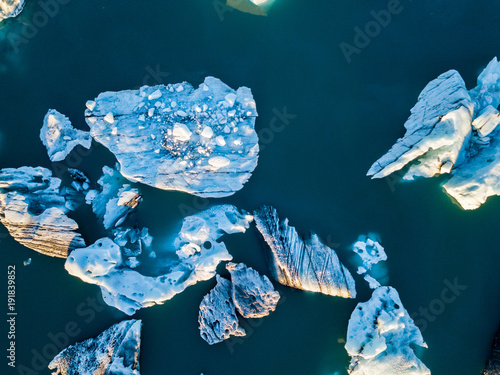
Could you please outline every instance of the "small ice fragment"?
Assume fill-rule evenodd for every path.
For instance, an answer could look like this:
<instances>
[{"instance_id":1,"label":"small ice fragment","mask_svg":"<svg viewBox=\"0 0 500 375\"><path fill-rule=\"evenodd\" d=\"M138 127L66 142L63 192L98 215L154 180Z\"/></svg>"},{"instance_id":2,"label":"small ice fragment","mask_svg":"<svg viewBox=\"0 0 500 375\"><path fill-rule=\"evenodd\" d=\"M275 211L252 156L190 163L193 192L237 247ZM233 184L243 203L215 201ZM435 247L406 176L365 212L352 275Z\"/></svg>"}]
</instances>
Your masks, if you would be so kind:
<instances>
[{"instance_id":1,"label":"small ice fragment","mask_svg":"<svg viewBox=\"0 0 500 375\"><path fill-rule=\"evenodd\" d=\"M208 126L206 126L201 133L201 136L207 138L212 138L213 134L214 134L212 128Z\"/></svg>"},{"instance_id":2,"label":"small ice fragment","mask_svg":"<svg viewBox=\"0 0 500 375\"><path fill-rule=\"evenodd\" d=\"M184 142L189 141L190 138L192 133L189 129L185 124L177 123L175 123L173 129L173 135L176 140Z\"/></svg>"},{"instance_id":3,"label":"small ice fragment","mask_svg":"<svg viewBox=\"0 0 500 375\"><path fill-rule=\"evenodd\" d=\"M225 141L224 137L220 136L217 136L215 139L215 140L217 144L217 145L221 146L225 146L226 145L226 141Z\"/></svg>"},{"instance_id":4,"label":"small ice fragment","mask_svg":"<svg viewBox=\"0 0 500 375\"><path fill-rule=\"evenodd\" d=\"M181 92L185 89L184 88L182 84L179 84L176 89L177 92Z\"/></svg>"},{"instance_id":5,"label":"small ice fragment","mask_svg":"<svg viewBox=\"0 0 500 375\"><path fill-rule=\"evenodd\" d=\"M149 109L148 112L148 116L151 117L154 115L155 107L154 109L153 107Z\"/></svg>"},{"instance_id":6,"label":"small ice fragment","mask_svg":"<svg viewBox=\"0 0 500 375\"><path fill-rule=\"evenodd\" d=\"M176 112L176 115L184 117L187 116L187 113L181 110L180 110Z\"/></svg>"},{"instance_id":7,"label":"small ice fragment","mask_svg":"<svg viewBox=\"0 0 500 375\"><path fill-rule=\"evenodd\" d=\"M91 100L90 100L86 102L86 107L91 111L93 111L96 105L96 102Z\"/></svg>"},{"instance_id":8,"label":"small ice fragment","mask_svg":"<svg viewBox=\"0 0 500 375\"><path fill-rule=\"evenodd\" d=\"M234 104L237 96L233 93L231 93L227 95L226 94L225 99L226 101L229 105L231 108Z\"/></svg>"},{"instance_id":9,"label":"small ice fragment","mask_svg":"<svg viewBox=\"0 0 500 375\"><path fill-rule=\"evenodd\" d=\"M208 162L213 168L218 169L219 169L226 166L230 164L230 160L228 158L220 156L216 156L209 159Z\"/></svg>"},{"instance_id":10,"label":"small ice fragment","mask_svg":"<svg viewBox=\"0 0 500 375\"><path fill-rule=\"evenodd\" d=\"M172 108L175 108L177 106L177 102L173 101L170 103L170 104Z\"/></svg>"},{"instance_id":11,"label":"small ice fragment","mask_svg":"<svg viewBox=\"0 0 500 375\"><path fill-rule=\"evenodd\" d=\"M29 266L32 262L32 258L29 258L23 262L24 267L25 266Z\"/></svg>"},{"instance_id":12,"label":"small ice fragment","mask_svg":"<svg viewBox=\"0 0 500 375\"><path fill-rule=\"evenodd\" d=\"M111 132L112 135L116 135L118 134L118 130L117 127L114 127Z\"/></svg>"},{"instance_id":13,"label":"small ice fragment","mask_svg":"<svg viewBox=\"0 0 500 375\"><path fill-rule=\"evenodd\" d=\"M113 113L109 112L104 118L104 122L105 121L110 124L113 124L114 122L114 118Z\"/></svg>"},{"instance_id":14,"label":"small ice fragment","mask_svg":"<svg viewBox=\"0 0 500 375\"><path fill-rule=\"evenodd\" d=\"M148 100L152 100L160 98L162 95L161 91L158 89L152 93L148 96Z\"/></svg>"}]
</instances>

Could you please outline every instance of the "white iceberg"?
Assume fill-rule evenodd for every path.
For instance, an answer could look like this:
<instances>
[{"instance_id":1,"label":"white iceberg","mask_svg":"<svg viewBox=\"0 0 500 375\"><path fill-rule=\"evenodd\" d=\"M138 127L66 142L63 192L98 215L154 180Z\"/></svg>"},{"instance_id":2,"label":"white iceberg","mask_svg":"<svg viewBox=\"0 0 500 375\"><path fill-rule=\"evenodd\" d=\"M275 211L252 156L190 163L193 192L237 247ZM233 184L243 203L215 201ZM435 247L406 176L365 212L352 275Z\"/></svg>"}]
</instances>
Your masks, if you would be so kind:
<instances>
[{"instance_id":1,"label":"white iceberg","mask_svg":"<svg viewBox=\"0 0 500 375\"><path fill-rule=\"evenodd\" d=\"M500 102L500 64L495 57L478 77L478 85L473 89L467 92L464 83L458 72L452 70L443 74L429 83L419 96L419 101L412 110L412 114L405 124L407 131L404 137L395 144L389 152L372 165L367 174L373 178L383 178L411 164L410 168L403 175L403 179L410 180L417 176L430 177L440 174L450 174L450 178L443 186L446 193L455 199L461 207L468 210L477 208L483 204L489 196L500 195L500 168L498 155L500 143L500 115L498 109Z\"/></svg>"},{"instance_id":2,"label":"white iceberg","mask_svg":"<svg viewBox=\"0 0 500 375\"><path fill-rule=\"evenodd\" d=\"M358 274L364 273L371 270L372 266L378 263L378 262L387 260L387 256L384 249L379 242L373 240L366 236L364 239L356 242L353 246L353 251L361 258L363 266L364 271L358 272Z\"/></svg>"},{"instance_id":3,"label":"white iceberg","mask_svg":"<svg viewBox=\"0 0 500 375\"><path fill-rule=\"evenodd\" d=\"M91 147L91 142L92 140L89 132L82 131L74 128L67 117L55 110L49 110L44 119L40 134L40 138L47 150L50 160L54 162L64 160L69 153L78 145L88 149Z\"/></svg>"},{"instance_id":4,"label":"white iceberg","mask_svg":"<svg viewBox=\"0 0 500 375\"><path fill-rule=\"evenodd\" d=\"M166 190L177 190L204 197L221 197L228 196L241 189L257 165L259 146L254 126L257 115L256 106L250 89L242 87L235 91L216 78L207 77L197 90L187 83L151 87L145 86L138 90L101 93L85 111L86 120L91 130L92 137L110 150L121 165L121 173L128 179Z\"/></svg>"},{"instance_id":5,"label":"white iceberg","mask_svg":"<svg viewBox=\"0 0 500 375\"><path fill-rule=\"evenodd\" d=\"M75 231L79 228L77 223L65 214L73 208L68 192L61 188L61 179L52 176L51 171L42 167L22 167L17 169L9 168L0 170L0 220L15 240L27 247L43 254L55 257L66 258L69 251L81 247L85 247L85 243L80 234Z\"/></svg>"},{"instance_id":6,"label":"white iceberg","mask_svg":"<svg viewBox=\"0 0 500 375\"><path fill-rule=\"evenodd\" d=\"M146 276L126 266L120 247L109 238L101 239L91 246L74 250L68 257L64 267L70 274L77 277L90 284L96 284L100 286L104 300L108 305L113 306L129 315L133 314L136 310L162 303L200 281L208 280L215 276L217 265L222 261L228 261L232 259L225 246L219 239L223 234L241 233L245 232L253 218L245 213L240 213L236 207L229 205L219 205L185 218L178 236L173 243L179 259L169 265L169 272L158 276Z\"/></svg>"},{"instance_id":7,"label":"white iceberg","mask_svg":"<svg viewBox=\"0 0 500 375\"><path fill-rule=\"evenodd\" d=\"M255 221L258 229L271 249L274 275L278 282L294 288L346 298L356 298L355 282L349 271L340 261L335 251L321 243L317 235L312 233L310 237L304 240L298 234L295 228L289 225L287 219L280 221L274 208L268 206L264 206L254 212Z\"/></svg>"},{"instance_id":8,"label":"white iceberg","mask_svg":"<svg viewBox=\"0 0 500 375\"><path fill-rule=\"evenodd\" d=\"M15 17L19 14L20 14L23 9L25 4L25 0L0 0L0 22L6 18Z\"/></svg>"},{"instance_id":9,"label":"white iceberg","mask_svg":"<svg viewBox=\"0 0 500 375\"><path fill-rule=\"evenodd\" d=\"M232 295L232 299L239 313L245 318L260 318L269 315L270 312L275 311L278 302L280 298L280 294L276 291L267 276L258 274L258 272L242 263L237 264L229 263L225 267L231 273Z\"/></svg>"},{"instance_id":10,"label":"white iceberg","mask_svg":"<svg viewBox=\"0 0 500 375\"><path fill-rule=\"evenodd\" d=\"M386 375L395 374L430 375L430 371L416 356L411 346L427 347L419 330L403 306L396 290L391 287L380 287L375 289L370 300L364 303L359 303L351 315L348 326L347 338L345 347L352 360L348 371L350 375Z\"/></svg>"},{"instance_id":11,"label":"white iceberg","mask_svg":"<svg viewBox=\"0 0 500 375\"><path fill-rule=\"evenodd\" d=\"M101 219L105 228L107 229L118 226L123 223L126 218L138 205L142 200L139 190L124 183L125 180L117 170L104 166L103 169L103 176L97 181L101 187L100 191L92 190L86 194L86 199L87 203L92 205L92 209L99 219Z\"/></svg>"},{"instance_id":12,"label":"white iceberg","mask_svg":"<svg viewBox=\"0 0 500 375\"><path fill-rule=\"evenodd\" d=\"M231 291L231 282L217 275L217 284L203 299L200 305L198 321L199 322L200 336L211 345L221 342L233 336L245 336L245 330L239 326L239 322L235 310L235 306Z\"/></svg>"},{"instance_id":13,"label":"white iceberg","mask_svg":"<svg viewBox=\"0 0 500 375\"><path fill-rule=\"evenodd\" d=\"M141 339L141 320L129 320L114 325L102 333L97 338L86 340L68 347L58 354L48 365L49 369L54 370L53 375L95 375L99 374L106 375L139 375L140 368L139 363Z\"/></svg>"}]
</instances>

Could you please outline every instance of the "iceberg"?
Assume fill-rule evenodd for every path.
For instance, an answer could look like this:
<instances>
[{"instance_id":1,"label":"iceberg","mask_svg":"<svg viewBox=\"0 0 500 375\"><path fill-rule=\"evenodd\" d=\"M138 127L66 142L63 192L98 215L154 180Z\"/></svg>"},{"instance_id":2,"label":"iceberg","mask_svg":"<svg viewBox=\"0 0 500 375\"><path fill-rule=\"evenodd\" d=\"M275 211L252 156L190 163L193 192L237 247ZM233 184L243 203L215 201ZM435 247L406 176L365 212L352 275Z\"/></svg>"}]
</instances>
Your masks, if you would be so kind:
<instances>
[{"instance_id":1,"label":"iceberg","mask_svg":"<svg viewBox=\"0 0 500 375\"><path fill-rule=\"evenodd\" d=\"M91 142L92 140L89 132L82 131L74 128L67 117L55 110L49 110L44 119L40 134L40 138L47 150L50 160L54 162L64 160L69 153L78 145L88 149L91 147Z\"/></svg>"},{"instance_id":2,"label":"iceberg","mask_svg":"<svg viewBox=\"0 0 500 375\"><path fill-rule=\"evenodd\" d=\"M202 338L211 345L222 342L232 336L246 336L245 330L239 326L239 322L235 310L235 305L232 296L232 291L231 282L217 275L217 284L203 299L200 305L199 315L198 319L200 332Z\"/></svg>"},{"instance_id":3,"label":"iceberg","mask_svg":"<svg viewBox=\"0 0 500 375\"><path fill-rule=\"evenodd\" d=\"M355 298L356 294L354 279L348 270L340 261L334 250L321 243L317 235L313 233L309 238L304 239L299 236L295 228L289 225L287 219L280 222L276 210L269 206L263 206L254 212L254 218L258 229L271 249L272 265L274 276L278 282L284 285L299 289L347 298Z\"/></svg>"},{"instance_id":4,"label":"iceberg","mask_svg":"<svg viewBox=\"0 0 500 375\"><path fill-rule=\"evenodd\" d=\"M379 242L373 240L367 237L363 240L358 240L353 246L353 251L362 258L363 268L362 272L358 272L358 274L364 273L371 270L372 266L378 263L378 262L387 260L387 256L384 249Z\"/></svg>"},{"instance_id":5,"label":"iceberg","mask_svg":"<svg viewBox=\"0 0 500 375\"><path fill-rule=\"evenodd\" d=\"M500 374L500 328L496 334L494 340L491 355L482 374L483 375L496 375Z\"/></svg>"},{"instance_id":6,"label":"iceberg","mask_svg":"<svg viewBox=\"0 0 500 375\"><path fill-rule=\"evenodd\" d=\"M42 167L22 167L17 169L9 168L0 170L0 220L15 240L27 247L48 256L66 258L69 251L86 245L80 234L76 232L79 225L65 214L73 208L73 203L67 191L61 188L61 179L52 176L51 171Z\"/></svg>"},{"instance_id":7,"label":"iceberg","mask_svg":"<svg viewBox=\"0 0 500 375\"><path fill-rule=\"evenodd\" d=\"M390 151L373 164L367 174L373 178L383 178L409 165L408 170L402 173L403 180L411 180L418 176L429 177L441 174L449 174L449 179L443 185L444 191L458 203L463 209L470 210L478 208L491 196L500 194L500 134L499 130L500 116L498 109L500 102L500 62L495 57L478 77L477 86L468 92L458 71L450 70L429 83L420 95L410 117L405 124L406 134L392 147Z\"/></svg>"},{"instance_id":8,"label":"iceberg","mask_svg":"<svg viewBox=\"0 0 500 375\"><path fill-rule=\"evenodd\" d=\"M128 179L166 190L177 190L203 197L223 197L231 195L242 188L257 165L259 146L254 126L257 115L255 102L250 89L242 87L235 91L218 79L208 76L196 91L188 82L150 87L144 86L139 90L131 90L101 93L95 100L87 102L86 119L94 139L109 149L116 157L121 166L121 173Z\"/></svg>"},{"instance_id":9,"label":"iceberg","mask_svg":"<svg viewBox=\"0 0 500 375\"><path fill-rule=\"evenodd\" d=\"M226 5L243 12L255 15L267 16L268 13L275 0L227 0Z\"/></svg>"},{"instance_id":10,"label":"iceberg","mask_svg":"<svg viewBox=\"0 0 500 375\"><path fill-rule=\"evenodd\" d=\"M419 330L403 306L396 290L391 287L380 287L375 289L370 300L364 303L359 303L351 315L348 325L347 338L345 347L352 360L348 371L350 375L380 375L397 374L430 375L430 371L416 356L411 345L427 347Z\"/></svg>"},{"instance_id":11,"label":"iceberg","mask_svg":"<svg viewBox=\"0 0 500 375\"><path fill-rule=\"evenodd\" d=\"M126 266L123 257L124 250L109 238L102 238L89 247L76 249L68 257L65 264L66 271L87 283L99 285L105 302L129 315L134 314L136 310L162 303L200 281L208 280L216 275L216 266L223 261L228 261L232 259L225 246L219 239L223 234L241 233L245 232L254 217L245 213L240 213L236 207L229 205L219 205L185 218L180 231L174 242L174 246L178 259L167 266L170 270L166 273L158 276L146 276Z\"/></svg>"},{"instance_id":12,"label":"iceberg","mask_svg":"<svg viewBox=\"0 0 500 375\"><path fill-rule=\"evenodd\" d=\"M279 293L275 290L269 279L264 275L261 276L258 272L242 263L237 264L229 263L225 267L231 273L232 293L232 299L239 313L245 318L260 318L269 315L269 313L275 310L280 297Z\"/></svg>"},{"instance_id":13,"label":"iceberg","mask_svg":"<svg viewBox=\"0 0 500 375\"><path fill-rule=\"evenodd\" d=\"M98 374L121 375L139 375L140 368L139 363L141 336L141 320L129 320L114 325L102 333L96 339L89 339L71 346L63 350L52 360L48 366L49 370L55 370L52 375L94 375Z\"/></svg>"},{"instance_id":14,"label":"iceberg","mask_svg":"<svg viewBox=\"0 0 500 375\"><path fill-rule=\"evenodd\" d=\"M104 166L103 169L103 176L97 181L101 188L100 192L93 190L89 191L86 196L86 200L88 204L92 204L92 209L99 219L102 220L104 227L107 229L118 226L126 219L127 215L135 209L142 200L141 196L138 189L133 188L128 184L123 183L125 180L117 170Z\"/></svg>"},{"instance_id":15,"label":"iceberg","mask_svg":"<svg viewBox=\"0 0 500 375\"><path fill-rule=\"evenodd\" d=\"M23 9L25 4L25 0L0 0L0 22L6 18L15 17L19 14L20 14Z\"/></svg>"}]
</instances>

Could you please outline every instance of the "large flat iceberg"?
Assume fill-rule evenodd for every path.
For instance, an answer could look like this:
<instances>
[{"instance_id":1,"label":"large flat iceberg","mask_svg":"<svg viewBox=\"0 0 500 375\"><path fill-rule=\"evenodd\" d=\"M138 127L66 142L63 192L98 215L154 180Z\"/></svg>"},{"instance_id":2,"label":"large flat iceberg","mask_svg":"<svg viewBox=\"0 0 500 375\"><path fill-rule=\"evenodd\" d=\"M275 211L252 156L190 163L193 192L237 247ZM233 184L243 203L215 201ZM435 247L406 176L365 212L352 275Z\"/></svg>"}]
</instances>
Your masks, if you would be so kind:
<instances>
[{"instance_id":1,"label":"large flat iceberg","mask_svg":"<svg viewBox=\"0 0 500 375\"><path fill-rule=\"evenodd\" d=\"M375 289L370 300L364 303L359 303L350 317L345 348L352 358L348 372L352 375L386 375L395 374L430 375L429 369L417 358L410 345L427 347L418 328L402 305L397 291L391 287L380 287Z\"/></svg>"},{"instance_id":2,"label":"large flat iceberg","mask_svg":"<svg viewBox=\"0 0 500 375\"><path fill-rule=\"evenodd\" d=\"M205 281L215 276L217 265L223 261L228 261L232 259L224 244L218 239L225 234L244 233L253 219L249 214L239 212L236 207L229 205L219 205L185 218L180 231L174 242L173 246L179 259L168 264L169 272L156 276L147 276L127 266L124 257L125 250L108 238L101 239L89 247L74 250L68 257L64 267L70 274L80 278L85 282L99 285L105 302L130 315L134 314L136 310L162 303L200 281Z\"/></svg>"},{"instance_id":3,"label":"large flat iceberg","mask_svg":"<svg viewBox=\"0 0 500 375\"><path fill-rule=\"evenodd\" d=\"M49 369L54 370L53 375L139 375L140 368L139 363L141 336L141 326L142 324L140 320L129 320L114 325L102 333L96 339L89 339L71 346L65 349L56 356L49 364Z\"/></svg>"},{"instance_id":4,"label":"large flat iceberg","mask_svg":"<svg viewBox=\"0 0 500 375\"><path fill-rule=\"evenodd\" d=\"M86 246L83 238L76 231L78 227L77 223L65 214L73 208L73 203L64 189L61 188L61 179L52 176L51 171L42 167L22 167L17 169L9 168L0 170L0 220L15 240L27 247L43 254L55 257L66 258L69 251Z\"/></svg>"},{"instance_id":5,"label":"large flat iceberg","mask_svg":"<svg viewBox=\"0 0 500 375\"><path fill-rule=\"evenodd\" d=\"M208 76L197 90L186 82L167 86L143 87L139 90L101 93L94 101L87 102L86 119L94 139L110 149L121 165L121 173L128 179L166 190L177 190L204 197L221 197L228 196L241 189L257 165L259 146L254 126L257 115L256 106L250 89L242 87L235 91L218 79Z\"/></svg>"},{"instance_id":6,"label":"large flat iceberg","mask_svg":"<svg viewBox=\"0 0 500 375\"><path fill-rule=\"evenodd\" d=\"M348 270L340 261L334 250L321 243L317 235L313 233L309 238L304 239L299 236L295 228L289 225L287 219L280 221L275 209L269 206L264 206L254 212L255 221L258 229L271 249L272 263L275 278L282 284L299 289L347 298L355 298L356 294L354 279Z\"/></svg>"},{"instance_id":7,"label":"large flat iceberg","mask_svg":"<svg viewBox=\"0 0 500 375\"><path fill-rule=\"evenodd\" d=\"M409 165L409 169L402 173L402 178L410 180L417 176L430 177L440 174L449 174L450 178L443 186L446 193L453 198L463 208L468 210L477 208L483 204L489 196L500 195L500 133L499 129L500 115L498 108L500 101L500 64L495 57L479 76L477 86L468 92L458 72L452 70L441 75L437 79L430 82L422 92L415 107L411 110L412 114L405 124L407 131L403 138L399 139L390 151L373 164L367 174L373 178L385 177Z\"/></svg>"}]
</instances>

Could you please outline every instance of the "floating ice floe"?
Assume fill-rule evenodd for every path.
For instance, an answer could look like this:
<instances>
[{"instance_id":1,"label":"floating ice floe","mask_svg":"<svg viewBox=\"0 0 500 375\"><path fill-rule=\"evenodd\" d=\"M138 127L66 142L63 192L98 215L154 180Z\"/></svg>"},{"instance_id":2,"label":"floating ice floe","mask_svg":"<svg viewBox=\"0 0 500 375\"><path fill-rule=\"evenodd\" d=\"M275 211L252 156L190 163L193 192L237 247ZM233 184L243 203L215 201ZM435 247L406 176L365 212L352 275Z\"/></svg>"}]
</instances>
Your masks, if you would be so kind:
<instances>
[{"instance_id":1,"label":"floating ice floe","mask_svg":"<svg viewBox=\"0 0 500 375\"><path fill-rule=\"evenodd\" d=\"M267 16L268 13L275 0L227 0L226 5L243 12L255 15Z\"/></svg>"},{"instance_id":2,"label":"floating ice floe","mask_svg":"<svg viewBox=\"0 0 500 375\"><path fill-rule=\"evenodd\" d=\"M123 257L123 252L117 244L108 238L101 239L91 246L74 250L68 257L64 267L70 274L80 278L85 282L99 285L105 302L130 315L141 308L163 303L190 286L213 277L217 266L222 261L228 261L232 259L223 242L218 241L223 234L244 233L253 219L251 215L239 212L236 207L229 205L219 205L185 218L178 236L174 242L174 247L178 256L178 260L169 265L169 272L155 277L151 276L146 276L126 266Z\"/></svg>"},{"instance_id":3,"label":"floating ice floe","mask_svg":"<svg viewBox=\"0 0 500 375\"><path fill-rule=\"evenodd\" d=\"M129 320L114 325L102 333L96 339L89 339L79 343L70 346L62 351L52 360L48 366L50 370L55 370L52 375L94 375L98 374L121 375L139 375L140 368L139 363L141 336L141 320Z\"/></svg>"},{"instance_id":4,"label":"floating ice floe","mask_svg":"<svg viewBox=\"0 0 500 375\"><path fill-rule=\"evenodd\" d=\"M257 165L259 146L254 126L257 115L256 106L250 89L242 87L235 91L218 79L208 76L196 91L189 83L143 87L139 90L101 93L94 101L87 102L86 120L91 130L92 137L110 150L117 158L121 166L121 173L128 179L166 190L176 190L205 197L221 197L228 196L241 189Z\"/></svg>"},{"instance_id":5,"label":"floating ice floe","mask_svg":"<svg viewBox=\"0 0 500 375\"><path fill-rule=\"evenodd\" d=\"M236 315L234 302L232 292L231 282L217 275L217 284L203 299L200 305L199 315L198 319L200 332L202 338L211 345L221 342L233 336L246 336L245 330L239 326L238 319Z\"/></svg>"},{"instance_id":6,"label":"floating ice floe","mask_svg":"<svg viewBox=\"0 0 500 375\"><path fill-rule=\"evenodd\" d=\"M415 355L412 346L427 347L418 328L402 305L397 291L391 287L380 287L375 289L370 300L364 303L359 303L351 315L348 326L347 338L345 347L352 360L348 371L350 375L380 375L397 374L430 375L430 371Z\"/></svg>"},{"instance_id":7,"label":"floating ice floe","mask_svg":"<svg viewBox=\"0 0 500 375\"><path fill-rule=\"evenodd\" d=\"M92 140L89 132L82 131L74 128L67 117L55 110L49 110L44 119L40 134L40 138L42 142L47 149L48 155L51 161L55 162L64 160L69 153L78 145L88 149L91 147L91 142Z\"/></svg>"},{"instance_id":8,"label":"floating ice floe","mask_svg":"<svg viewBox=\"0 0 500 375\"><path fill-rule=\"evenodd\" d=\"M100 191L90 190L86 195L86 199L87 203L92 205L92 209L98 218L102 220L103 224L106 229L120 225L126 219L127 215L133 211L142 200L141 196L138 189L132 188L129 184L123 183L126 181L118 171L104 165L103 170L103 176L97 181L101 187Z\"/></svg>"},{"instance_id":9,"label":"floating ice floe","mask_svg":"<svg viewBox=\"0 0 500 375\"><path fill-rule=\"evenodd\" d=\"M237 264L229 263L225 267L231 273L232 294L232 298L239 313L245 318L260 318L269 315L270 312L275 311L278 302L280 298L280 294L276 291L267 276L258 274L258 272L242 263Z\"/></svg>"},{"instance_id":10,"label":"floating ice floe","mask_svg":"<svg viewBox=\"0 0 500 375\"><path fill-rule=\"evenodd\" d=\"M49 256L66 258L69 251L81 247L85 247L85 243L80 234L75 231L79 228L77 223L65 214L73 208L73 204L66 190L61 188L61 179L52 176L51 171L42 167L22 167L17 169L9 168L0 170L0 220L15 240L28 248Z\"/></svg>"},{"instance_id":11,"label":"floating ice floe","mask_svg":"<svg viewBox=\"0 0 500 375\"><path fill-rule=\"evenodd\" d=\"M369 273L372 269L372 267L381 261L387 260L387 256L383 248L379 242L373 240L367 236L360 236L360 239L353 246L353 250L361 259L362 265L358 268L357 273L364 276L365 281L369 283L370 288L375 289L381 286L379 281Z\"/></svg>"},{"instance_id":12,"label":"floating ice floe","mask_svg":"<svg viewBox=\"0 0 500 375\"><path fill-rule=\"evenodd\" d=\"M410 180L418 176L429 177L441 174L450 174L450 178L443 186L446 193L455 199L461 207L468 210L478 208L489 196L500 195L500 133L498 127L500 123L500 115L498 109L500 102L500 64L495 57L479 76L477 87L467 92L465 84L459 73L453 70L444 73L427 85L420 95L411 115L405 124L406 134L393 146L389 152L374 163L367 174L373 178L383 178L409 165L409 169L402 174L403 179Z\"/></svg>"},{"instance_id":13,"label":"floating ice floe","mask_svg":"<svg viewBox=\"0 0 500 375\"><path fill-rule=\"evenodd\" d=\"M301 238L294 227L288 225L288 218L280 222L276 210L268 206L264 206L254 212L255 221L258 229L271 249L272 257L272 266L275 278L282 284L299 289L347 298L355 298L356 294L354 279L348 270L340 261L334 250L321 243L317 235L313 233L306 239Z\"/></svg>"},{"instance_id":14,"label":"floating ice floe","mask_svg":"<svg viewBox=\"0 0 500 375\"><path fill-rule=\"evenodd\" d=\"M0 22L6 18L15 17L19 14L20 14L23 9L25 4L25 0L0 0Z\"/></svg>"}]
</instances>

